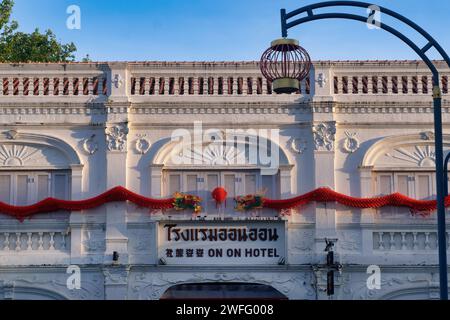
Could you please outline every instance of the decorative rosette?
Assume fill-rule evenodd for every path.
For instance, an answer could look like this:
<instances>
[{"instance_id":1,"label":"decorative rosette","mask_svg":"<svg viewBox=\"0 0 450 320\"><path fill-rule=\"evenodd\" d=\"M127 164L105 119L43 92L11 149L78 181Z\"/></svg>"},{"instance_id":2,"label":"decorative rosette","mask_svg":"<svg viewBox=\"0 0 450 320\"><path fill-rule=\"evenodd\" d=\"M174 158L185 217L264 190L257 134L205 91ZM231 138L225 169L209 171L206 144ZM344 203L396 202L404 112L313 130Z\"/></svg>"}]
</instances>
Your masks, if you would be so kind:
<instances>
[{"instance_id":1,"label":"decorative rosette","mask_svg":"<svg viewBox=\"0 0 450 320\"><path fill-rule=\"evenodd\" d=\"M192 210L197 214L201 212L202 210L201 202L202 200L199 196L189 195L181 193L175 193L174 196L174 201L173 205L175 210L179 211L184 210Z\"/></svg>"},{"instance_id":2,"label":"decorative rosette","mask_svg":"<svg viewBox=\"0 0 450 320\"><path fill-rule=\"evenodd\" d=\"M234 199L236 204L235 209L238 211L248 211L256 209L262 209L264 206L264 200L262 196L260 195L248 195L246 196L239 196Z\"/></svg>"}]
</instances>

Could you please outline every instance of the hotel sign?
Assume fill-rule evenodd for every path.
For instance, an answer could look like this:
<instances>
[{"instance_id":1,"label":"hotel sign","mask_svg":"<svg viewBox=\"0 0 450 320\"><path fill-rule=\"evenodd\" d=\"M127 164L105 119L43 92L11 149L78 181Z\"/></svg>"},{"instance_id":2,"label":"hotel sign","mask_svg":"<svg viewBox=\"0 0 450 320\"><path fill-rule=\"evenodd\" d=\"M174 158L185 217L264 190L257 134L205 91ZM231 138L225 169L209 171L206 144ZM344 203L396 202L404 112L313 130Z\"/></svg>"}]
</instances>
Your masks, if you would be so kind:
<instances>
[{"instance_id":1,"label":"hotel sign","mask_svg":"<svg viewBox=\"0 0 450 320\"><path fill-rule=\"evenodd\" d=\"M258 221L240 222L211 221L183 222L172 221L160 223L158 232L159 244L159 258L168 265L277 265L285 256L285 223L281 221Z\"/></svg>"}]
</instances>

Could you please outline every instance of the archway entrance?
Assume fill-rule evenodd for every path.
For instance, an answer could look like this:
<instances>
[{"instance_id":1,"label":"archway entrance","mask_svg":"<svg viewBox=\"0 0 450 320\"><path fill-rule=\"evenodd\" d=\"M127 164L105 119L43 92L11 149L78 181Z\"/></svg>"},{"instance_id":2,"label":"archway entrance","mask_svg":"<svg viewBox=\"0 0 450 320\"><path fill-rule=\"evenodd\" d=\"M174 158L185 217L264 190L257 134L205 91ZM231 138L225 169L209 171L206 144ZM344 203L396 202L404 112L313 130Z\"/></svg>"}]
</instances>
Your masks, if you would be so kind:
<instances>
[{"instance_id":1,"label":"archway entrance","mask_svg":"<svg viewBox=\"0 0 450 320\"><path fill-rule=\"evenodd\" d=\"M207 300L240 299L277 300L287 300L287 297L272 287L267 285L243 283L200 283L196 284L183 284L174 286L170 288L162 295L161 300Z\"/></svg>"}]
</instances>

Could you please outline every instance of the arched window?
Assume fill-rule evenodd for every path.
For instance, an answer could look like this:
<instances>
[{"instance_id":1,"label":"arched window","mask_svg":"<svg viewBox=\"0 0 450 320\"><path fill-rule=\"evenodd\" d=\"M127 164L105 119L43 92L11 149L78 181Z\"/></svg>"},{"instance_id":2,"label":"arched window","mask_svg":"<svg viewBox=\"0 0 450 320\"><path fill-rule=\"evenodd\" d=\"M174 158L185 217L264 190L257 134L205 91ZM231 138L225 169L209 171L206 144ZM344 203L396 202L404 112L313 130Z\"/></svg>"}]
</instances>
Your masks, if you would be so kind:
<instances>
[{"instance_id":1,"label":"arched window","mask_svg":"<svg viewBox=\"0 0 450 320\"><path fill-rule=\"evenodd\" d=\"M436 182L435 165L434 138L432 133L423 132L425 133L401 136L388 137L374 144L367 153L363 161L362 170L370 170L372 181L371 191L371 196L378 196L387 195L398 192L414 199L423 200L431 200L436 197L435 180ZM450 152L450 137L446 137L446 142L444 143L445 153ZM384 208L383 211L405 210L400 208Z\"/></svg>"},{"instance_id":2,"label":"arched window","mask_svg":"<svg viewBox=\"0 0 450 320\"><path fill-rule=\"evenodd\" d=\"M49 197L67 200L72 199L72 192L81 193L81 165L78 157L71 147L57 139L38 135L18 133L12 130L7 139L0 141L0 201L10 204L20 206L30 205ZM75 180L72 179L75 173Z\"/></svg>"},{"instance_id":3,"label":"arched window","mask_svg":"<svg viewBox=\"0 0 450 320\"><path fill-rule=\"evenodd\" d=\"M267 140L259 140L253 136L242 139L240 145L233 140L218 140L211 143L204 143L200 145L190 144L181 147L175 142L170 142L163 147L156 156L152 170L152 196L159 196L156 191L160 183L160 193L162 197L170 197L176 192L183 192L199 196L204 200L203 205L206 213L217 212L215 202L211 196L211 192L218 187L224 187L227 192L226 212L234 212L234 197L251 194L261 194L266 197L277 199L291 193L291 166L285 153L276 145Z\"/></svg>"}]
</instances>

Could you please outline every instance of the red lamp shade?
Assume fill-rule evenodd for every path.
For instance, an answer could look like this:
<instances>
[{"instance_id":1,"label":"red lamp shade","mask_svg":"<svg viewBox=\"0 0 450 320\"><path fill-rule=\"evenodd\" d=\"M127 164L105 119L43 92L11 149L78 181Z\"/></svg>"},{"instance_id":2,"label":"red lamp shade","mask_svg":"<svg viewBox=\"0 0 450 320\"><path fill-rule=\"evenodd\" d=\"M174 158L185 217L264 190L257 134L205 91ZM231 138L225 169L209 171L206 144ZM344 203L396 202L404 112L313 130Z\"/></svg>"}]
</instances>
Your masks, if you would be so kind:
<instances>
[{"instance_id":1,"label":"red lamp shade","mask_svg":"<svg viewBox=\"0 0 450 320\"><path fill-rule=\"evenodd\" d=\"M216 204L217 206L225 202L227 197L227 191L222 187L218 187L212 191L212 197L216 202Z\"/></svg>"}]
</instances>

